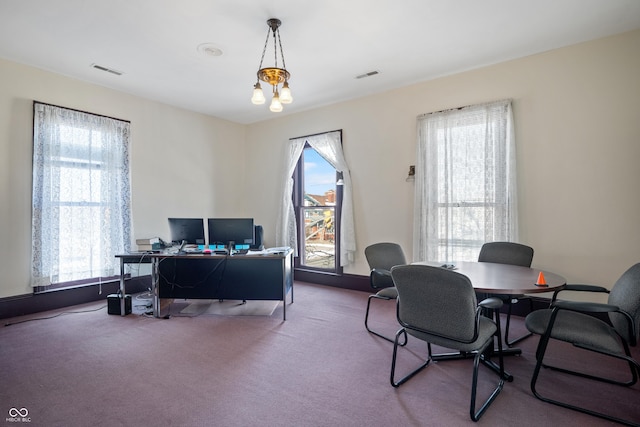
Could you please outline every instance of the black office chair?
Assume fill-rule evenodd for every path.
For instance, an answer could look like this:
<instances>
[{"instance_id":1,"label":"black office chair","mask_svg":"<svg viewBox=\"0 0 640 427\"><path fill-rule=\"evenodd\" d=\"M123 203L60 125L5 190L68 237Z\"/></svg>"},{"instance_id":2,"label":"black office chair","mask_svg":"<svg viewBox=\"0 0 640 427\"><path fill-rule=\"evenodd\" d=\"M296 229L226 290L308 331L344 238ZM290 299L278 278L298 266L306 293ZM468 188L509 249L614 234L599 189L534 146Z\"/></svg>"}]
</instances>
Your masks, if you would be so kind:
<instances>
[{"instance_id":1,"label":"black office chair","mask_svg":"<svg viewBox=\"0 0 640 427\"><path fill-rule=\"evenodd\" d=\"M640 364L632 358L629 347L638 345L640 318L640 262L630 268L619 278L610 291L603 287L590 285L567 285L562 289L555 292L552 298L551 308L532 312L525 319L526 328L533 333L541 335L536 352L536 364L531 382L531 390L536 397L543 401L591 415L620 423L631 425L639 425L613 416L542 396L536 389L536 383L542 367L596 381L625 386L630 386L636 383L640 374ZM545 364L544 359L550 338L570 343L576 347L626 361L630 369L630 378L627 382ZM558 300L557 295L564 290L609 293L607 304ZM607 313L610 323L584 313ZM598 390L587 383L583 388L592 393Z\"/></svg>"},{"instance_id":2,"label":"black office chair","mask_svg":"<svg viewBox=\"0 0 640 427\"><path fill-rule=\"evenodd\" d=\"M483 244L478 258L478 262L487 262L514 265L526 267L530 267L533 259L534 251L531 247L517 243L507 242L491 242ZM509 334L513 303L528 299L529 305L529 312L533 311L533 304L532 300L529 296L522 294L517 295L493 295L507 304L507 313L505 331L505 343L510 347L533 334L527 333L513 340L509 341Z\"/></svg>"},{"instance_id":3,"label":"black office chair","mask_svg":"<svg viewBox=\"0 0 640 427\"><path fill-rule=\"evenodd\" d=\"M392 385L397 388L430 364L432 357L432 344L457 350L463 353L474 355L470 411L470 416L473 421L477 421L502 390L504 383L504 370L498 311L503 304L499 298L488 298L477 304L476 294L468 277L457 272L438 267L422 265L393 266L391 274L398 292L397 305L397 319L402 327L395 335L390 381ZM494 343L494 335L498 337L499 379L498 384L480 409L476 411L476 392L479 362L487 362L481 356L486 349ZM399 380L395 381L395 370L399 341L402 335L405 344L408 338L407 334L426 342L429 355L423 364ZM480 313L483 309L495 312L496 322Z\"/></svg>"},{"instance_id":4,"label":"black office chair","mask_svg":"<svg viewBox=\"0 0 640 427\"><path fill-rule=\"evenodd\" d=\"M397 299L397 293L392 280L390 271L393 266L406 264L406 259L400 244L384 242L373 244L365 248L365 256L370 268L370 285L377 292L369 296L365 316L365 326L367 331L393 343L393 339L383 335L370 329L368 325L369 312L372 299L393 300Z\"/></svg>"}]
</instances>

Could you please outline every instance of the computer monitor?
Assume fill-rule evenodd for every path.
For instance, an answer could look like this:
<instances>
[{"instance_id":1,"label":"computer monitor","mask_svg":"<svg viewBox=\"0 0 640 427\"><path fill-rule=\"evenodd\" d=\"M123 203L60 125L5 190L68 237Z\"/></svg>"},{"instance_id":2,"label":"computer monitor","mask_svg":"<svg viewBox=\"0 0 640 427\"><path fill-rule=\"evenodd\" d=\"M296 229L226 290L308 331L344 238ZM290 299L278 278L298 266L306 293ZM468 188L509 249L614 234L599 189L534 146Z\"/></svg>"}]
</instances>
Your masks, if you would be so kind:
<instances>
[{"instance_id":1,"label":"computer monitor","mask_svg":"<svg viewBox=\"0 0 640 427\"><path fill-rule=\"evenodd\" d=\"M254 222L253 218L208 218L208 238L209 245L217 244L228 245L230 241L238 245L253 245L254 241Z\"/></svg>"},{"instance_id":2,"label":"computer monitor","mask_svg":"<svg viewBox=\"0 0 640 427\"><path fill-rule=\"evenodd\" d=\"M205 241L204 222L202 218L168 218L172 243L173 242L181 242L185 241L189 244L205 245Z\"/></svg>"}]
</instances>

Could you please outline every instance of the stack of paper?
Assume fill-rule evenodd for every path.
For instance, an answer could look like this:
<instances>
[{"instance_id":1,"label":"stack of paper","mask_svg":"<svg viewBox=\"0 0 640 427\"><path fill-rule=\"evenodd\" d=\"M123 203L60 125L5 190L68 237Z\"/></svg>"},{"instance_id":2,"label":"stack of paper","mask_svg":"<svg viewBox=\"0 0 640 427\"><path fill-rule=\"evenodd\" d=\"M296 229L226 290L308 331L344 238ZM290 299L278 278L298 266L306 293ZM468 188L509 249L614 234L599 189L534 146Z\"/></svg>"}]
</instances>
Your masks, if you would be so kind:
<instances>
[{"instance_id":1,"label":"stack of paper","mask_svg":"<svg viewBox=\"0 0 640 427\"><path fill-rule=\"evenodd\" d=\"M136 239L136 243L139 251L143 252L144 251L161 250L162 246L159 237L151 237L153 238L140 239Z\"/></svg>"}]
</instances>

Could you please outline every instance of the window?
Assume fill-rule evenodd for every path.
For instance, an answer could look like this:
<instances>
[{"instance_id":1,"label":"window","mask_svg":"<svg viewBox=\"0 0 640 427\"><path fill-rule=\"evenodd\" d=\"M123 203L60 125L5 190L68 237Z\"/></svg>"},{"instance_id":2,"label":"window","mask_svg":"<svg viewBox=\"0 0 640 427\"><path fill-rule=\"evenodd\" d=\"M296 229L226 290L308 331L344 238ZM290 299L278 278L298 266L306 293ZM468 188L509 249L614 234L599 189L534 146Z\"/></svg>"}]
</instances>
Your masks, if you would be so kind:
<instances>
[{"instance_id":1,"label":"window","mask_svg":"<svg viewBox=\"0 0 640 427\"><path fill-rule=\"evenodd\" d=\"M517 221L515 167L515 144L513 136L511 101L501 101L429 114L418 117L418 149L416 171L415 224L414 256L416 260L455 261L475 261L483 243L490 241L517 241Z\"/></svg>"},{"instance_id":2,"label":"window","mask_svg":"<svg viewBox=\"0 0 640 427\"><path fill-rule=\"evenodd\" d=\"M335 168L314 149L306 143L296 168L294 190L294 202L298 227L298 238L299 256L296 263L298 267L303 267L333 271L337 271L337 258L339 239L339 213L341 212L342 186L337 184L338 174Z\"/></svg>"},{"instance_id":3,"label":"window","mask_svg":"<svg viewBox=\"0 0 640 427\"><path fill-rule=\"evenodd\" d=\"M342 149L342 131L333 131L315 135L291 139L287 148L286 166L284 170L279 220L276 229L276 245L282 247L292 247L296 258L296 265L323 271L339 273L340 268L353 262L355 255L355 237L350 173ZM332 187L315 187L312 170L304 168L305 158L317 161L333 176ZM313 242L313 238L322 239L325 245L333 239L332 248L313 243L314 246L307 247L306 241ZM324 193L331 189L335 190L335 199L331 201L333 196ZM338 177L341 185L335 184ZM314 195L318 196L313 200Z\"/></svg>"},{"instance_id":4,"label":"window","mask_svg":"<svg viewBox=\"0 0 640 427\"><path fill-rule=\"evenodd\" d=\"M61 286L98 281L102 278L119 275L119 264L113 255L130 250L130 193L128 148L129 142L129 122L35 102L34 107L34 136L32 238L32 285L39 291L56 284Z\"/></svg>"}]
</instances>

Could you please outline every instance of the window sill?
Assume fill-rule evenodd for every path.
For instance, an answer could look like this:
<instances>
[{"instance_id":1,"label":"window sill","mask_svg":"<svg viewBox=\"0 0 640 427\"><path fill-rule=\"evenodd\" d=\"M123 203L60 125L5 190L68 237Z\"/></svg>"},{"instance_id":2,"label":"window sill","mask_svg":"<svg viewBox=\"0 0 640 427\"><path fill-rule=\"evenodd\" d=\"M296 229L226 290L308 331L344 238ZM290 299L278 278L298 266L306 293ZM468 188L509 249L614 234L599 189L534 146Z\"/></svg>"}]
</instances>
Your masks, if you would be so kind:
<instances>
[{"instance_id":1,"label":"window sill","mask_svg":"<svg viewBox=\"0 0 640 427\"><path fill-rule=\"evenodd\" d=\"M34 295L43 294L60 291L90 287L110 284L119 282L119 277L112 277L99 281L95 281L95 279L90 279L90 281L83 281L69 282L59 283L53 284L49 286L41 286L35 287L33 293ZM124 280L129 280L131 275L126 275Z\"/></svg>"}]
</instances>

